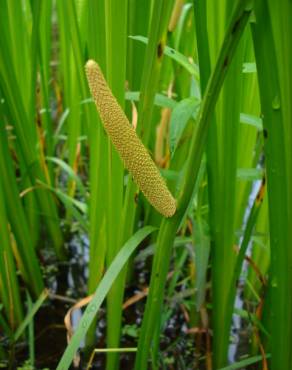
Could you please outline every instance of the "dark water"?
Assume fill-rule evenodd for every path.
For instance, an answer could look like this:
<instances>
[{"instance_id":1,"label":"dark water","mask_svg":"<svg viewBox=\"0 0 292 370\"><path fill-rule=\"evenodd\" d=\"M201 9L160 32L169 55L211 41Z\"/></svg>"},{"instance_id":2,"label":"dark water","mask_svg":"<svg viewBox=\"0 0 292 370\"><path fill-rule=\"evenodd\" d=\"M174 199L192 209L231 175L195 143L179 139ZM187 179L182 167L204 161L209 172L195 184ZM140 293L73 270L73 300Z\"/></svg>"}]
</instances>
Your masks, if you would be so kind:
<instances>
[{"instance_id":1,"label":"dark water","mask_svg":"<svg viewBox=\"0 0 292 370\"><path fill-rule=\"evenodd\" d=\"M67 345L66 330L64 323L64 318L69 308L78 300L87 296L86 284L88 277L88 255L89 247L87 238L76 234L68 244L68 248L70 255L69 261L65 263L57 263L52 255L43 256L46 268L44 273L46 278L46 283L50 290L52 295L39 310L35 317L35 365L37 369L55 369ZM166 302L164 317L170 316L165 320L160 341L159 357L160 362L159 369L179 370L206 369L206 332L194 334L188 333L189 324L179 302ZM123 330L121 342L121 347L136 347L146 299L145 297L123 311ZM246 354L252 329L247 322L235 315L233 319L232 334L233 342L230 346L229 355L229 361L233 362L242 355ZM125 300L142 291L149 283L151 260L147 260L136 262L133 269L130 281L135 283L128 284L125 293ZM106 348L106 308L104 304L99 313L96 334L96 348ZM24 341L15 347L15 356L14 369L28 358L28 344ZM135 354L131 353L120 354L120 369L127 370L133 369ZM102 353L95 354L92 368L98 370L105 369L106 355ZM81 347L79 369L85 369L88 362L88 354L84 354ZM72 325L76 326L81 315L82 310L76 310L72 316ZM236 300L236 307L242 307L244 303L241 294L243 289L239 289ZM186 286L181 285L176 293L186 292Z\"/></svg>"},{"instance_id":2,"label":"dark water","mask_svg":"<svg viewBox=\"0 0 292 370\"><path fill-rule=\"evenodd\" d=\"M87 295L86 283L88 278L88 240L83 236L75 235L68 245L70 256L69 261L65 263L57 263L52 255L42 256L46 267L44 273L47 287L50 289L51 295L35 315L35 368L40 369L55 369L67 345L66 330L64 323L64 318L69 308L78 300ZM161 369L203 369L205 348L204 347L205 339L201 337L201 353L194 353L194 334L187 334L187 325L184 314L178 304L171 303L171 317L166 320L161 340L160 357ZM121 342L121 347L136 347L146 299L145 297L123 311L123 330ZM148 285L151 265L149 258L148 264L144 261L136 263L130 280L136 284L128 284L125 294L125 301L139 292ZM106 326L106 306L104 305L100 311L97 323L96 338L96 348L106 348ZM24 341L15 348L13 369L22 364L28 357L28 344ZM120 354L120 369L133 369L135 354L131 353ZM105 369L105 354L95 354L92 369ZM81 360L78 369L85 369L88 362L88 353L86 357L81 349ZM72 316L72 324L76 325L82 313L82 310L76 310ZM180 289L184 289L184 285Z\"/></svg>"}]
</instances>

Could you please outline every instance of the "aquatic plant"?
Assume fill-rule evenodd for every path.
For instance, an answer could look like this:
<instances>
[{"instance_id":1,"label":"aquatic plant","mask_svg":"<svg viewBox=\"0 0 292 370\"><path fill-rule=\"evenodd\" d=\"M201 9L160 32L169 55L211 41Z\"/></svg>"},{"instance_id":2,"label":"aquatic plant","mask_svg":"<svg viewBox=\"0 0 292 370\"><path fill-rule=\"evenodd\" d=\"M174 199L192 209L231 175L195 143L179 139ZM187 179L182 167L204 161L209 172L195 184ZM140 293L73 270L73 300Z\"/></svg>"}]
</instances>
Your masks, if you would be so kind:
<instances>
[{"instance_id":1,"label":"aquatic plant","mask_svg":"<svg viewBox=\"0 0 292 370\"><path fill-rule=\"evenodd\" d=\"M118 370L126 357L129 366L136 369L189 368L221 369L253 367L274 370L291 368L292 266L291 190L292 180L291 151L292 87L290 75L291 63L292 3L288 0L184 0L29 1L3 0L0 4L0 242L0 366L21 366L17 359L18 350L27 344L23 351L31 366L38 365L39 312L53 306L56 299L61 300L65 316L69 301L80 299L66 315L69 341L61 356L55 356L54 368L67 369L75 357L83 338L87 347L80 351L82 364L91 367L97 358L107 370ZM43 288L54 280L53 288L65 285L55 283L59 278L58 269L68 269L76 258L76 237L89 242L83 249L87 286L57 293ZM243 358L231 355L237 342L245 339L232 330L234 316L243 323L249 335ZM70 322L71 313L80 307L85 311L75 330ZM102 335L102 342L96 335L97 326ZM106 327L99 326L102 314ZM106 365L100 354L106 352Z\"/></svg>"}]
</instances>

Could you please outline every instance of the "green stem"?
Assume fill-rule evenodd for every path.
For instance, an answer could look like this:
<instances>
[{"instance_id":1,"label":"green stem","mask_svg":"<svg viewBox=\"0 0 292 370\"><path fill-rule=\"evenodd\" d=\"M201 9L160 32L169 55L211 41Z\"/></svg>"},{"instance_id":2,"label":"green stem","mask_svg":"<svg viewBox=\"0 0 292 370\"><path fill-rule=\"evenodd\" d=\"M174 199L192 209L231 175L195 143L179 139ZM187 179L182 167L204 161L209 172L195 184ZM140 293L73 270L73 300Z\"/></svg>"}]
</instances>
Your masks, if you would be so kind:
<instances>
[{"instance_id":1,"label":"green stem","mask_svg":"<svg viewBox=\"0 0 292 370\"><path fill-rule=\"evenodd\" d=\"M266 307L271 313L270 321L271 333L271 369L275 370L282 369L290 369L292 365L291 351L292 335L291 327L292 307L291 289L292 285L292 262L291 241L292 237L291 220L291 186L292 182L291 159L291 119L292 115L291 102L292 95L291 82L287 76L287 71L291 62L291 18L292 12L291 1L282 1L275 3L261 0L257 2L255 8L256 22L252 27L257 67L265 138L264 147L265 151L268 191L270 235L271 259L271 272L270 281L271 305Z\"/></svg>"},{"instance_id":2,"label":"green stem","mask_svg":"<svg viewBox=\"0 0 292 370\"><path fill-rule=\"evenodd\" d=\"M147 301L145 313L138 345L138 351L135 366L135 370L146 370L149 351L151 347L152 335L159 322L160 311L163 303L163 293L170 261L174 239L182 218L189 204L196 181L201 162L209 126L219 94L231 61L239 41L247 23L251 12L250 1L238 1L234 11L213 73L210 79L204 96L195 131L192 138L188 159L178 198L178 206L177 213L170 219L163 219L160 229L158 239L152 270L149 295Z\"/></svg>"}]
</instances>

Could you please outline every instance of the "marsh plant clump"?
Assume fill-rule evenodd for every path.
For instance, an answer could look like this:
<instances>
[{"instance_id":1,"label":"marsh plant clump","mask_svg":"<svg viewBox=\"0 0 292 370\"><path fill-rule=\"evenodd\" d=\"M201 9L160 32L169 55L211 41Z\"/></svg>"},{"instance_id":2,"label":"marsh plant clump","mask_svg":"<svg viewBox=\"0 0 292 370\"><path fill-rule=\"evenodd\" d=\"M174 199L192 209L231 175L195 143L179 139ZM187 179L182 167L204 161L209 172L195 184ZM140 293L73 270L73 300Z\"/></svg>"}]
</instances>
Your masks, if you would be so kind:
<instances>
[{"instance_id":1,"label":"marsh plant clump","mask_svg":"<svg viewBox=\"0 0 292 370\"><path fill-rule=\"evenodd\" d=\"M292 85L290 75L292 52L292 4L290 0L148 0L91 0L54 1L2 0L0 6L0 368L49 369L90 368L111 370L184 369L220 370L235 369L292 369L292 300L291 203L292 175Z\"/></svg>"}]
</instances>

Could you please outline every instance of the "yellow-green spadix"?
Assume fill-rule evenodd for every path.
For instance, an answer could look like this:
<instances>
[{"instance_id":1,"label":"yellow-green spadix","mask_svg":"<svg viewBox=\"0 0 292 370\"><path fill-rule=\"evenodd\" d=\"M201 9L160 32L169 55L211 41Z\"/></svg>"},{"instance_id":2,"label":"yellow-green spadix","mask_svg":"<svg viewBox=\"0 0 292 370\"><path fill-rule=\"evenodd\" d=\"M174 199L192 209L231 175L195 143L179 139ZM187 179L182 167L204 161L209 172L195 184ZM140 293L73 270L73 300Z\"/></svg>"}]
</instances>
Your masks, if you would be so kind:
<instances>
[{"instance_id":1,"label":"yellow-green spadix","mask_svg":"<svg viewBox=\"0 0 292 370\"><path fill-rule=\"evenodd\" d=\"M124 162L125 166L131 174L140 189L152 205L162 214L166 217L170 217L176 212L176 202L167 187L155 164L151 158L147 150L137 135L107 84L99 66L95 61L89 60L86 64L86 71L89 87L105 129L116 149Z\"/></svg>"}]
</instances>

